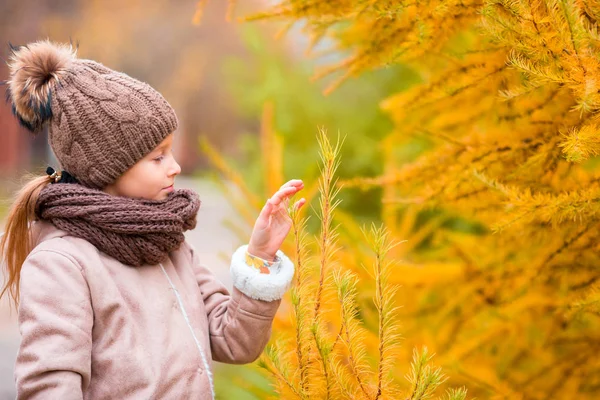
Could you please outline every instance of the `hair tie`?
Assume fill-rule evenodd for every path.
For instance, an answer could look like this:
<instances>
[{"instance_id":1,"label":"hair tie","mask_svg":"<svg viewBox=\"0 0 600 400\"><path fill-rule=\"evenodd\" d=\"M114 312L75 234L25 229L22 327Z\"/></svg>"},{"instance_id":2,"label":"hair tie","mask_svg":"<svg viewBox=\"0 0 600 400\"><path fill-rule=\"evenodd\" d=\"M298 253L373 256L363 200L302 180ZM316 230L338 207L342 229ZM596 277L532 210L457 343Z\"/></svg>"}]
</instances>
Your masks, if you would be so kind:
<instances>
[{"instance_id":1,"label":"hair tie","mask_svg":"<svg viewBox=\"0 0 600 400\"><path fill-rule=\"evenodd\" d=\"M55 171L52 167L48 166L46 170L46 172L50 177L54 181L51 183L79 183L75 177L74 177L66 171L60 171L62 172Z\"/></svg>"}]
</instances>

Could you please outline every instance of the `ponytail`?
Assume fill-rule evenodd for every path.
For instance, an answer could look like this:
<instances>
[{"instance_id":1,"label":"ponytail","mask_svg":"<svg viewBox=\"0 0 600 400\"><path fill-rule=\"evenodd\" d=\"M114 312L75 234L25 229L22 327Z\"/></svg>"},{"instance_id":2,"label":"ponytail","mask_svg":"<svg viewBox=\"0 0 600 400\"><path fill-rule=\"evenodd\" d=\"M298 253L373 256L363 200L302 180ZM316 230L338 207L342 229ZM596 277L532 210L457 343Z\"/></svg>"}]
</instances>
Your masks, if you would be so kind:
<instances>
[{"instance_id":1,"label":"ponytail","mask_svg":"<svg viewBox=\"0 0 600 400\"><path fill-rule=\"evenodd\" d=\"M26 258L32 249L32 240L30 230L30 225L35 219L35 208L40 192L46 185L52 181L52 177L47 176L31 178L24 187L18 192L7 217L4 234L0 242L0 259L4 260L5 276L5 282L0 293L0 300L7 292L15 308L18 308L19 298L19 284L21 268Z\"/></svg>"}]
</instances>

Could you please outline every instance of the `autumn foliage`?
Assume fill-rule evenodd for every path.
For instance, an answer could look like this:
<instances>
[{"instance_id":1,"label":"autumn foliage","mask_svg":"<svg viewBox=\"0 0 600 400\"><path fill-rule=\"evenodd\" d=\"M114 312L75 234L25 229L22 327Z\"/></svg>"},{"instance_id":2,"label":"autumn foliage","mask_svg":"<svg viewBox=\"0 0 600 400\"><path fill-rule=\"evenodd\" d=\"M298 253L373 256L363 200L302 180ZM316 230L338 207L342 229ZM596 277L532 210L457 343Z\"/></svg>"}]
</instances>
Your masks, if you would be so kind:
<instances>
[{"instance_id":1,"label":"autumn foliage","mask_svg":"<svg viewBox=\"0 0 600 400\"><path fill-rule=\"evenodd\" d=\"M600 396L600 362L596 354L600 346L599 232L600 193L598 159L600 152L599 118L600 96L600 1L406 1L346 0L321 2L297 0L281 2L254 19L276 19L291 25L300 21L315 43L333 43L332 50L343 56L339 62L316 71L315 77L329 79L329 92L353 77L397 62L410 66L420 73L422 82L381 101L381 106L395 123L395 128L381 144L385 174L373 177L355 177L338 183L342 190L382 188L382 216L387 240L407 242L386 249L386 259L394 261L385 280L391 305L389 326L400 324L404 343L393 351L398 364L407 364L414 347L425 345L437 354L435 360L449 377L448 383L468 386L470 395L480 398L533 399L562 398L592 399ZM382 307L379 284L371 263L359 230L350 214L336 212L341 250L335 256L341 272L331 275L331 295L341 303L339 318L329 318L328 333L339 329L338 339L348 352L328 359L331 375L341 365L340 382L348 382L347 390L358 397L376 398L381 382L371 374L378 368ZM302 303L302 285L296 286L290 305L295 322L279 326L292 344L301 333L296 306ZM416 137L428 139L431 148L415 159L402 158L397 151ZM407 367L382 363L394 382L400 382ZM305 387L301 369L299 377L292 371L285 377L300 390ZM353 335L366 328L366 339L353 348ZM298 348L289 357L299 362L310 349ZM323 398L343 396L325 386ZM310 364L306 367L327 370L327 366ZM317 344L322 331L314 329Z\"/></svg>"}]
</instances>

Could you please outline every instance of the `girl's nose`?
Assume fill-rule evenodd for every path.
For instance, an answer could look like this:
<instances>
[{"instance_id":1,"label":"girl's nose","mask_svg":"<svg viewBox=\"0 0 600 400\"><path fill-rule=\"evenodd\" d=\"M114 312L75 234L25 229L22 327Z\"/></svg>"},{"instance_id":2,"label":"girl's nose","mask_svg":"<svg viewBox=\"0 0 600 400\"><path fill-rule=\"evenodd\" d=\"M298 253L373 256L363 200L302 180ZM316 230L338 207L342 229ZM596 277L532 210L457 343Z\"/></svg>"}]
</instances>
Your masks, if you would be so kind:
<instances>
[{"instance_id":1,"label":"girl's nose","mask_svg":"<svg viewBox=\"0 0 600 400\"><path fill-rule=\"evenodd\" d=\"M173 159L173 163L171 166L169 176L173 176L177 175L181 173L181 168L179 164L177 163L175 159Z\"/></svg>"}]
</instances>

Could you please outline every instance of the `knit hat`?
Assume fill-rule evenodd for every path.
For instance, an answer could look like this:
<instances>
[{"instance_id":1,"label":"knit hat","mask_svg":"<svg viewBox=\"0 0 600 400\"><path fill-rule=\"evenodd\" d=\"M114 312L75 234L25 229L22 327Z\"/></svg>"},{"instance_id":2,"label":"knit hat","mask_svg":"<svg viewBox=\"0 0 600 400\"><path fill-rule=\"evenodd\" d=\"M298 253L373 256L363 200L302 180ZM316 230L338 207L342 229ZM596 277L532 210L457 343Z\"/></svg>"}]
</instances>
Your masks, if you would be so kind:
<instances>
[{"instance_id":1,"label":"knit hat","mask_svg":"<svg viewBox=\"0 0 600 400\"><path fill-rule=\"evenodd\" d=\"M177 128L178 122L174 110L162 96L150 86L127 75L110 69L95 61L76 58L76 50L71 45L57 44L44 40L13 49L9 64L10 77L8 81L7 100L11 102L13 111L22 125L34 133L40 131L47 121L49 125L49 142L62 167L84 185L100 189L111 183L157 146L167 136Z\"/></svg>"}]
</instances>

